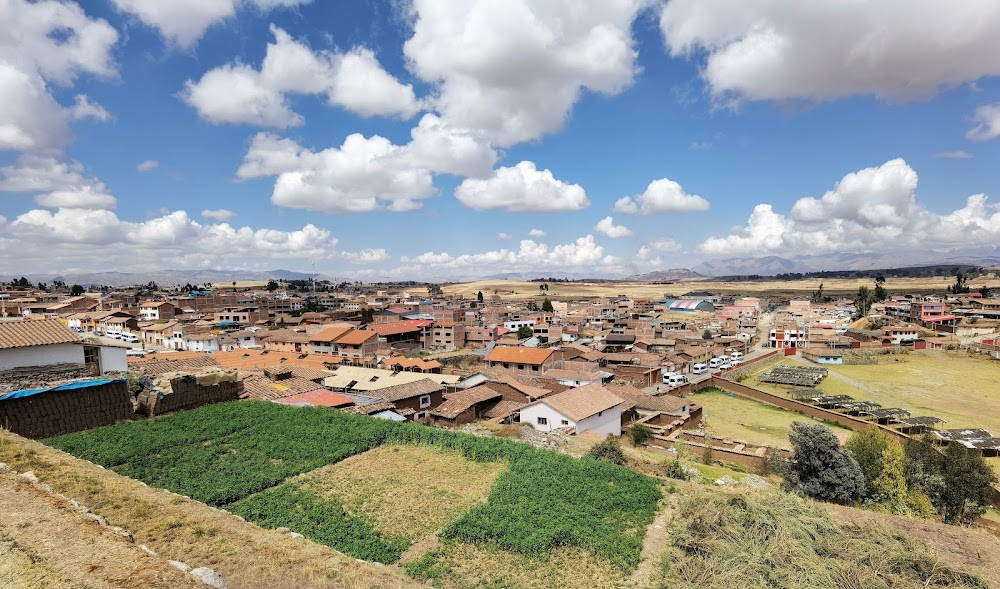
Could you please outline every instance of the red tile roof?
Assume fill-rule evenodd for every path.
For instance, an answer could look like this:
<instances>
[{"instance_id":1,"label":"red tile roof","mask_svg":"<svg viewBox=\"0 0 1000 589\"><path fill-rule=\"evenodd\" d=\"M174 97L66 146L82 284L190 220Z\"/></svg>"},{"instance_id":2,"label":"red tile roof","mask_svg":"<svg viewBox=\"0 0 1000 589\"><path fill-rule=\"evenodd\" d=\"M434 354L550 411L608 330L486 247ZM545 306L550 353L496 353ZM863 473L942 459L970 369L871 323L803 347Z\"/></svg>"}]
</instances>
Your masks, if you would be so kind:
<instances>
[{"instance_id":1,"label":"red tile roof","mask_svg":"<svg viewBox=\"0 0 1000 589\"><path fill-rule=\"evenodd\" d=\"M536 348L507 346L497 346L485 357L485 361L496 362L517 363L539 365L545 362L552 354L554 350Z\"/></svg>"},{"instance_id":2,"label":"red tile roof","mask_svg":"<svg viewBox=\"0 0 1000 589\"><path fill-rule=\"evenodd\" d=\"M354 345L359 345L378 337L378 335L375 331L359 330L353 330L335 340L337 344Z\"/></svg>"},{"instance_id":3,"label":"red tile roof","mask_svg":"<svg viewBox=\"0 0 1000 589\"><path fill-rule=\"evenodd\" d=\"M82 341L81 337L58 320L41 320L37 321L21 321L0 323L0 349L7 349L67 343L77 343Z\"/></svg>"},{"instance_id":4,"label":"red tile roof","mask_svg":"<svg viewBox=\"0 0 1000 589\"><path fill-rule=\"evenodd\" d=\"M432 415L449 419L454 419L460 414L477 404L483 402L501 398L502 394L484 385L451 394L441 405L431 411Z\"/></svg>"},{"instance_id":5,"label":"red tile roof","mask_svg":"<svg viewBox=\"0 0 1000 589\"><path fill-rule=\"evenodd\" d=\"M395 335L405 333L419 332L421 328L417 325L415 321L398 321L371 325L368 328L382 336Z\"/></svg>"},{"instance_id":6,"label":"red tile roof","mask_svg":"<svg viewBox=\"0 0 1000 589\"><path fill-rule=\"evenodd\" d=\"M601 412L624 404L625 401L598 384L591 384L546 397L536 402L545 404L561 414L566 416L575 421L581 420Z\"/></svg>"}]
</instances>

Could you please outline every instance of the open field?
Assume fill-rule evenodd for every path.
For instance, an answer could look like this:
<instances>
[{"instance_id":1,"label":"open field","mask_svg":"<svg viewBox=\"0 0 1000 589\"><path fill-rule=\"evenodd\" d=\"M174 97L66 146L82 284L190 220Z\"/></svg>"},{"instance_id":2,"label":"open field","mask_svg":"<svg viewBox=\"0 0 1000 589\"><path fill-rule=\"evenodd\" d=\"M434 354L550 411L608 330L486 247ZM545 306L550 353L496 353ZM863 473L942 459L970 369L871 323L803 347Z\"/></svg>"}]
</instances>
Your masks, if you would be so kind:
<instances>
[{"instance_id":1,"label":"open field","mask_svg":"<svg viewBox=\"0 0 1000 589\"><path fill-rule=\"evenodd\" d=\"M488 499L447 524L440 535L445 538L474 543L494 543L508 552L541 557L557 546L579 546L627 571L638 564L645 529L654 516L660 494L657 482L632 470L587 458L579 459L504 439L478 437L407 423L397 423L320 408L286 407L271 403L242 401L216 404L147 421L127 422L47 440L50 444L149 483L228 509L268 528L290 528L349 555L368 560L396 561L409 542L379 534L366 518L349 513L340 502L292 484L285 479L387 444L431 446L479 463L505 463L507 467L490 490Z\"/></svg>"},{"instance_id":2,"label":"open field","mask_svg":"<svg viewBox=\"0 0 1000 589\"><path fill-rule=\"evenodd\" d=\"M768 295L805 296L816 290L821 282L827 295L854 294L860 286L872 286L872 280L867 278L849 279L821 279L783 280L770 280L755 282L737 282L706 280L692 280L661 284L626 282L597 282L593 283L575 282L548 282L549 291L539 291L539 282L504 280L486 280L446 285L442 288L446 295L461 295L474 299L480 290L487 298L496 294L505 300L520 300L545 296L558 300L612 297L622 294L632 297L662 298L665 293L681 295L687 292L705 290L719 293ZM951 276L927 278L893 278L887 282L886 287L890 292L942 292L956 280ZM992 288L1000 288L1000 278L994 276L985 280L977 279L976 285L986 284ZM421 288L412 292L424 292Z\"/></svg>"},{"instance_id":3,"label":"open field","mask_svg":"<svg viewBox=\"0 0 1000 589\"><path fill-rule=\"evenodd\" d=\"M850 430L789 411L737 396L729 396L724 392L714 389L690 395L690 398L703 406L705 426L713 434L757 444L769 444L776 447L789 447L788 435L792 422L796 421L821 424L831 428L843 441L848 437Z\"/></svg>"},{"instance_id":4,"label":"open field","mask_svg":"<svg viewBox=\"0 0 1000 589\"><path fill-rule=\"evenodd\" d=\"M362 516L381 534L415 541L440 530L450 521L486 499L496 480L507 467L502 463L470 461L458 455L427 446L407 446L393 445L378 448L291 479L296 486L316 492L319 497L337 499L350 513Z\"/></svg>"}]
</instances>

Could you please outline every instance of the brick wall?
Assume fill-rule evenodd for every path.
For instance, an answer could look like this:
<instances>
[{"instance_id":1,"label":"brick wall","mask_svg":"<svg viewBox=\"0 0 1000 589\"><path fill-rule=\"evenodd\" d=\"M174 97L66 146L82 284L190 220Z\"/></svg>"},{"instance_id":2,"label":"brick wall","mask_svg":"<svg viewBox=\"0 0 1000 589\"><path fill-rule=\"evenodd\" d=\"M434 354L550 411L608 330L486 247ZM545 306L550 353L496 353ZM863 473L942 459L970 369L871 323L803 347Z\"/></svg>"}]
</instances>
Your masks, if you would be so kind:
<instances>
[{"instance_id":1,"label":"brick wall","mask_svg":"<svg viewBox=\"0 0 1000 589\"><path fill-rule=\"evenodd\" d=\"M199 384L194 377L181 377L170 380L172 391L166 394L150 391L140 392L139 401L140 409L145 415L153 416L214 403L238 400L243 388L243 381L226 381L215 384Z\"/></svg>"},{"instance_id":2,"label":"brick wall","mask_svg":"<svg viewBox=\"0 0 1000 589\"><path fill-rule=\"evenodd\" d=\"M63 391L49 391L21 398L0 401L0 426L21 436L37 439L103 426L134 418L131 397L124 382L113 382L102 385Z\"/></svg>"}]
</instances>

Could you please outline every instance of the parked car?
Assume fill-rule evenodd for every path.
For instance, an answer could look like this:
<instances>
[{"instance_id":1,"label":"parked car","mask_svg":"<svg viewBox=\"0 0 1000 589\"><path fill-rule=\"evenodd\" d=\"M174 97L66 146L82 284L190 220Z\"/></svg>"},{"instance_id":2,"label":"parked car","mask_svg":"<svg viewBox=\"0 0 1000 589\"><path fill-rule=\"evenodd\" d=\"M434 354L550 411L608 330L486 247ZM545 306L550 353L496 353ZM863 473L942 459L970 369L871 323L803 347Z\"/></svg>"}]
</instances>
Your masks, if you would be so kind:
<instances>
[{"instance_id":1,"label":"parked car","mask_svg":"<svg viewBox=\"0 0 1000 589\"><path fill-rule=\"evenodd\" d=\"M691 373L697 375L704 374L708 372L708 365L702 363L698 363L693 365L691 369Z\"/></svg>"}]
</instances>

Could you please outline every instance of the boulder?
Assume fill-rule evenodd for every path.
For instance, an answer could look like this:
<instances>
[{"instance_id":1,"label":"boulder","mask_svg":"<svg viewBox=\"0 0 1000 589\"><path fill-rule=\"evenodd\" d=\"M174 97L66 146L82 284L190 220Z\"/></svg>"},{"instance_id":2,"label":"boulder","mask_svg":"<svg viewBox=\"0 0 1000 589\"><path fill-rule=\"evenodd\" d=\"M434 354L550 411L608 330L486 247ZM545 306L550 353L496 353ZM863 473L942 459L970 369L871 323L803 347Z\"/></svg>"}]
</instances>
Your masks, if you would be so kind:
<instances>
[{"instance_id":1,"label":"boulder","mask_svg":"<svg viewBox=\"0 0 1000 589\"><path fill-rule=\"evenodd\" d=\"M212 569L205 567L199 567L190 571L189 574L196 579L207 585L216 589L227 589L227 586L222 576L217 572Z\"/></svg>"}]
</instances>

